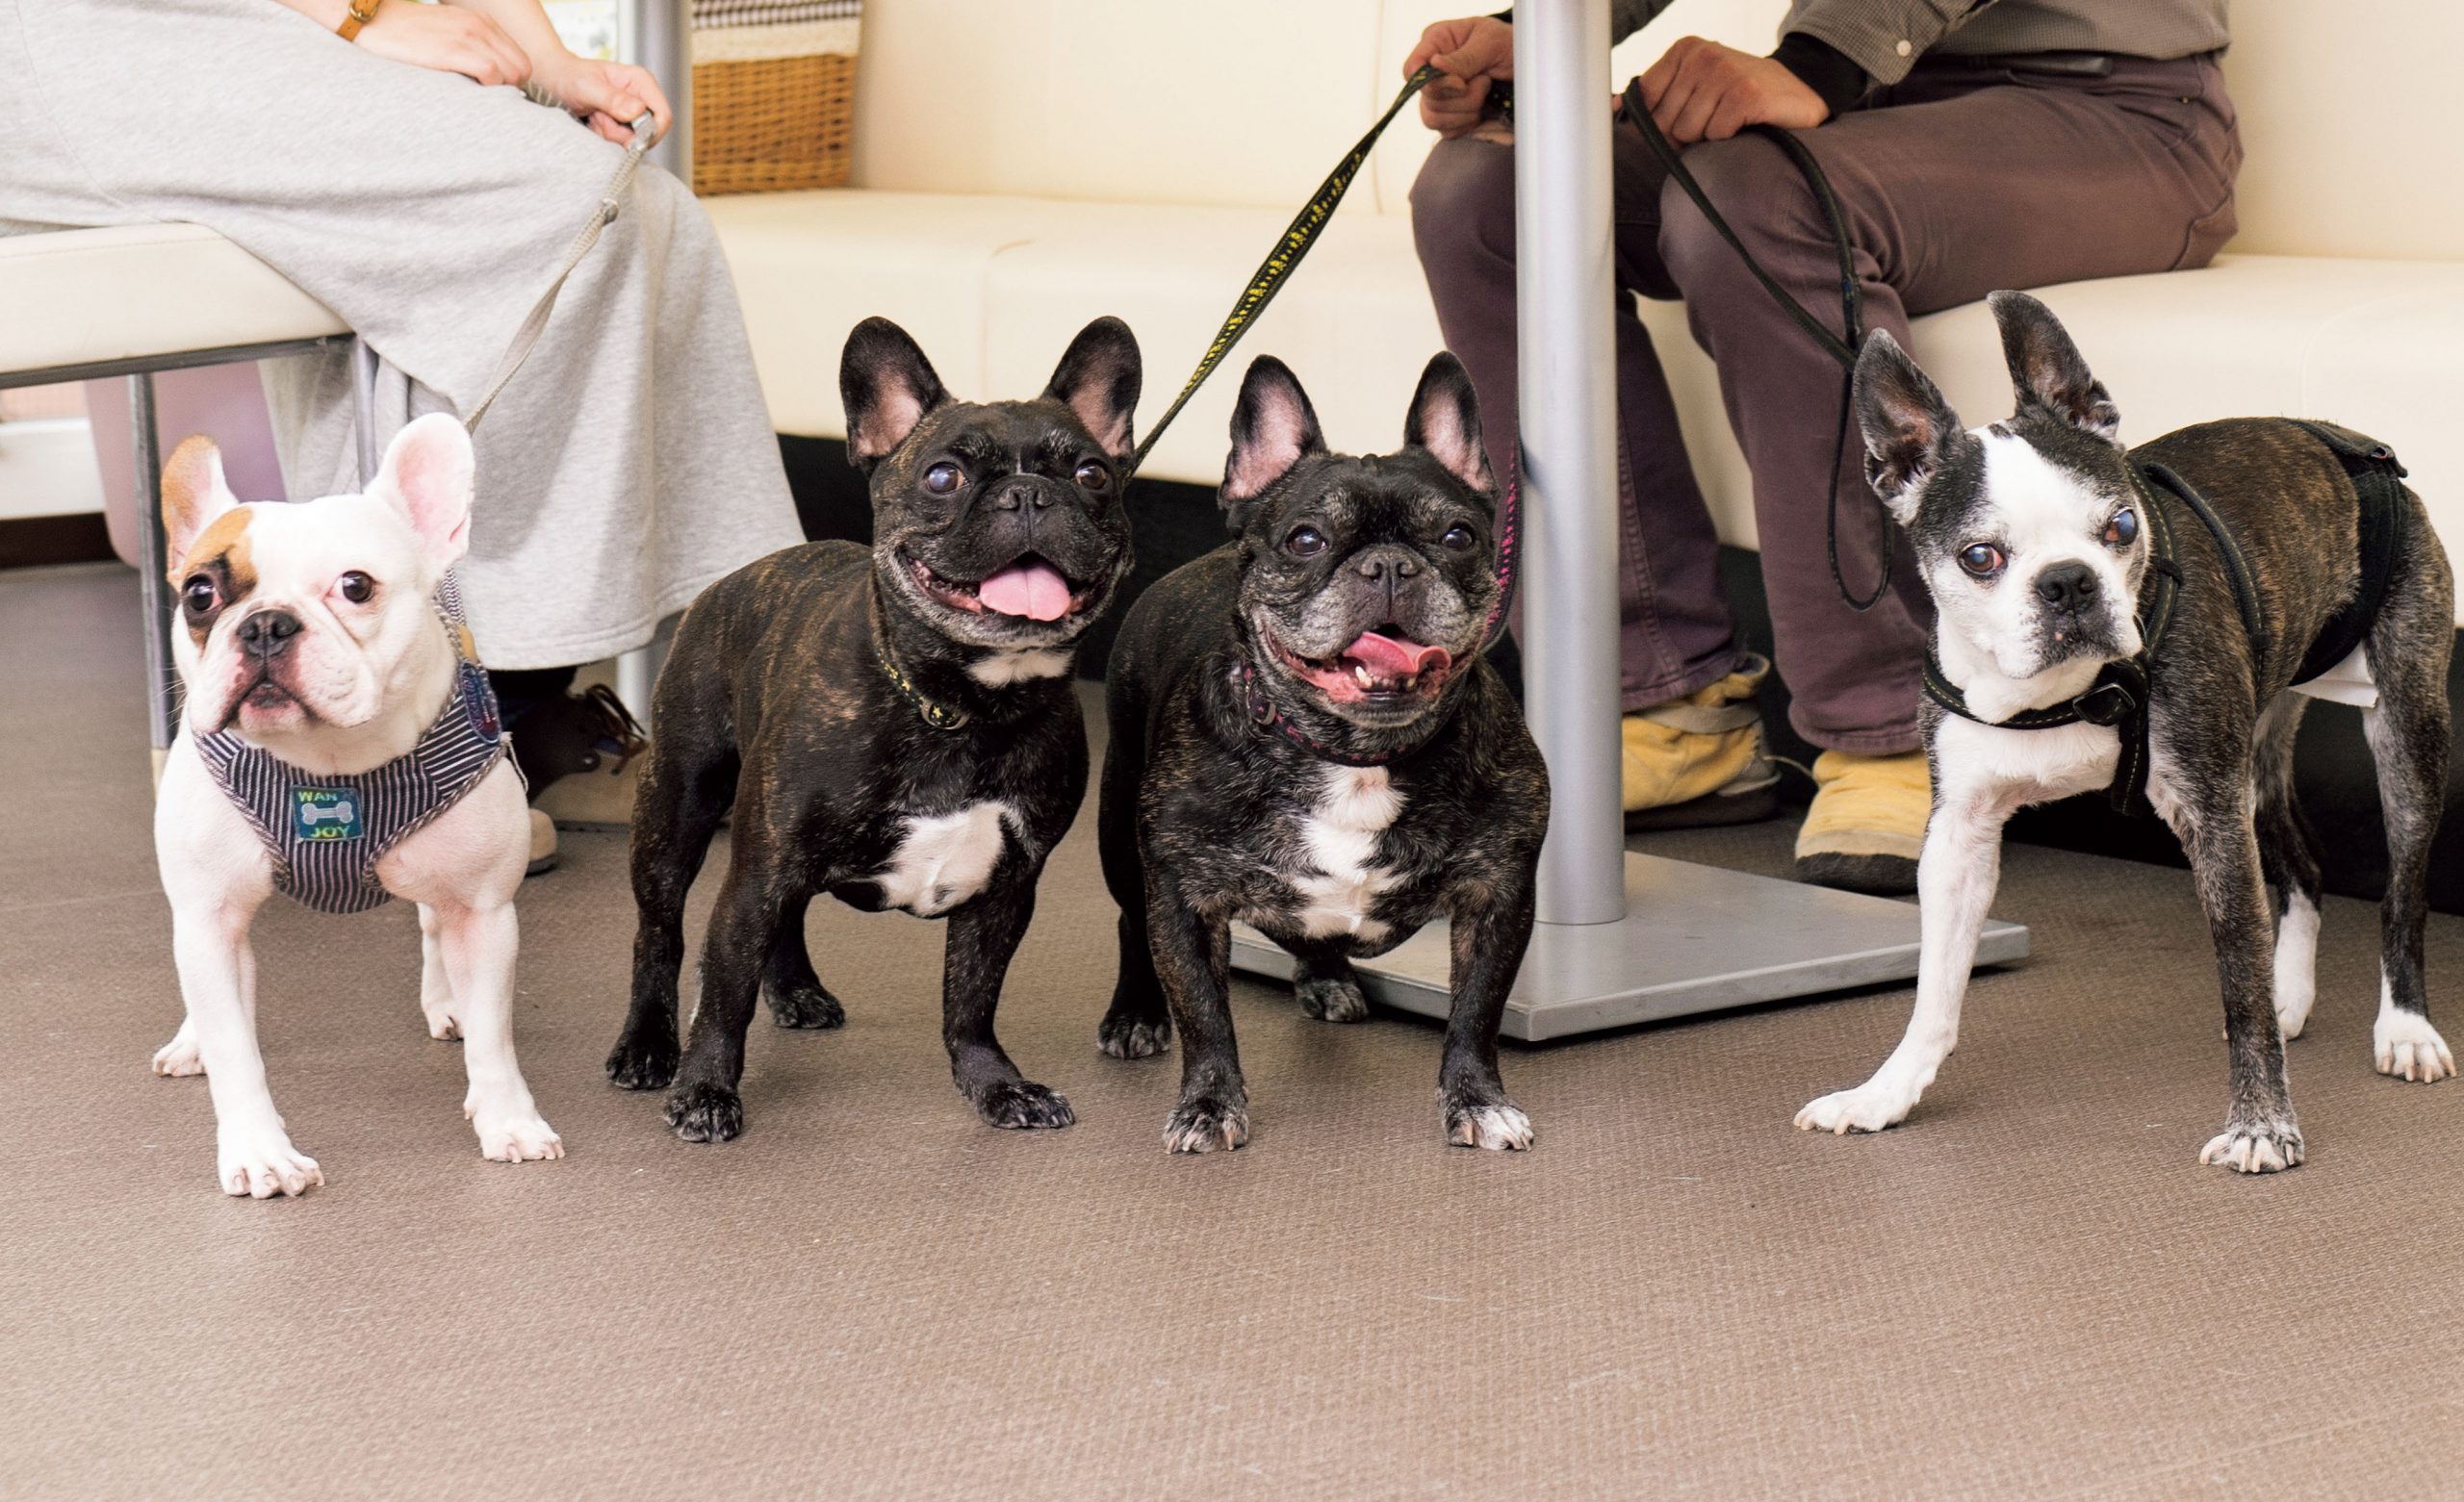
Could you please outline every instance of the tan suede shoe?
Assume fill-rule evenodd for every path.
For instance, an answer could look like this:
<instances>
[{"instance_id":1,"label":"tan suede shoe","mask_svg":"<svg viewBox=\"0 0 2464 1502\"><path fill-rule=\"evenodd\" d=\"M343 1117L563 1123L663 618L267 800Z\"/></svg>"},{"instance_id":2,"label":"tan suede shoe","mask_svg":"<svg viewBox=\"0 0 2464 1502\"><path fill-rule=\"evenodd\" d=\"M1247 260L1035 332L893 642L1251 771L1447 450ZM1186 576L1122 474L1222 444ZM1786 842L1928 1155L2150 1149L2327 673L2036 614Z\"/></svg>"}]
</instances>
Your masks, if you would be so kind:
<instances>
[{"instance_id":1,"label":"tan suede shoe","mask_svg":"<svg viewBox=\"0 0 2464 1502\"><path fill-rule=\"evenodd\" d=\"M558 858L558 840L554 824L547 815L536 808L528 810L530 841L529 857L525 876L536 876L554 868Z\"/></svg>"},{"instance_id":2,"label":"tan suede shoe","mask_svg":"<svg viewBox=\"0 0 2464 1502\"><path fill-rule=\"evenodd\" d=\"M1770 817L1777 811L1778 768L1764 753L1760 715L1754 695L1770 667L1766 658L1749 656L1744 667L1690 695L1624 717L1621 727L1623 804L1630 831L1747 823Z\"/></svg>"},{"instance_id":3,"label":"tan suede shoe","mask_svg":"<svg viewBox=\"0 0 2464 1502\"><path fill-rule=\"evenodd\" d=\"M1795 854L1798 878L1805 882L1885 896L1902 896L1915 891L1916 867L1931 804L1929 768L1923 751L1886 756L1865 756L1826 750L1811 770L1817 790L1798 837Z\"/></svg>"}]
</instances>

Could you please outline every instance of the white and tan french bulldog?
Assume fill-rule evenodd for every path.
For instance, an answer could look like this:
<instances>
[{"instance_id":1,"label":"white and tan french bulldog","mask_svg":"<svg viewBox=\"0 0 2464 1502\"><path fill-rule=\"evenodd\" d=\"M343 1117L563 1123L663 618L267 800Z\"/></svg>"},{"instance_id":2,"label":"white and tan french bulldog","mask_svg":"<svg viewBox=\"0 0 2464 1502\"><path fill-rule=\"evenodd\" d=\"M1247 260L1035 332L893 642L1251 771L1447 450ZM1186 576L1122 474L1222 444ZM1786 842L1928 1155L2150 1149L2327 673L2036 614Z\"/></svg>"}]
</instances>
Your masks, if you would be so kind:
<instances>
[{"instance_id":1,"label":"white and tan french bulldog","mask_svg":"<svg viewBox=\"0 0 2464 1502\"><path fill-rule=\"evenodd\" d=\"M464 1107L487 1158L507 1161L561 1158L561 1139L540 1115L515 1060L510 1013L518 935L513 898L526 867L529 824L520 777L501 747L493 704L460 627L441 614L435 598L448 569L466 550L475 474L472 446L460 423L440 413L410 423L396 437L369 492L294 503L241 503L227 488L216 446L200 436L182 443L166 469L163 504L170 582L180 604L172 643L187 700L158 791L156 841L187 1018L152 1061L159 1075L207 1075L218 1122L218 1183L230 1195L296 1195L324 1181L318 1161L296 1149L270 1094L256 1038L252 916L276 889L329 910L355 910L397 896L419 904L424 960L420 1001L432 1037L463 1040L470 1082Z\"/></svg>"}]
</instances>

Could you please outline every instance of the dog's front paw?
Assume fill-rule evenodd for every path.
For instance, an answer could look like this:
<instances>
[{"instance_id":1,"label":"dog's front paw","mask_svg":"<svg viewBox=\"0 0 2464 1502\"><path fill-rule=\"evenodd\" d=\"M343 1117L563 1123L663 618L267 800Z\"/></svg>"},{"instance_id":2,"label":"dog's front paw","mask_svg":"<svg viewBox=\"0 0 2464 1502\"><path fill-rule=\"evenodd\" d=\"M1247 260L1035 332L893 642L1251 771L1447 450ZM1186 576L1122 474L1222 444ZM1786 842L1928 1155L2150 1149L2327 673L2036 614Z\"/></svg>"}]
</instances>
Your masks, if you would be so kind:
<instances>
[{"instance_id":1,"label":"dog's front paw","mask_svg":"<svg viewBox=\"0 0 2464 1502\"><path fill-rule=\"evenodd\" d=\"M1446 1136L1450 1144L1494 1151L1525 1151L1531 1147L1534 1134L1528 1116L1509 1101L1449 1101L1445 1110Z\"/></svg>"},{"instance_id":2,"label":"dog's front paw","mask_svg":"<svg viewBox=\"0 0 2464 1502\"><path fill-rule=\"evenodd\" d=\"M983 1120L997 1128L1023 1130L1065 1128L1075 1123L1074 1113L1066 1098L1046 1086L1021 1080L996 1081L970 1093L972 1103Z\"/></svg>"},{"instance_id":3,"label":"dog's front paw","mask_svg":"<svg viewBox=\"0 0 2464 1502\"><path fill-rule=\"evenodd\" d=\"M565 1153L558 1133L534 1111L497 1116L485 1111L474 1114L473 1119L484 1158L494 1161L514 1162L561 1158Z\"/></svg>"},{"instance_id":4,"label":"dog's front paw","mask_svg":"<svg viewBox=\"0 0 2464 1502\"><path fill-rule=\"evenodd\" d=\"M458 1020L443 1006L432 1008L424 1007L424 1014L429 1036L437 1041L458 1041L462 1036Z\"/></svg>"},{"instance_id":5,"label":"dog's front paw","mask_svg":"<svg viewBox=\"0 0 2464 1502\"><path fill-rule=\"evenodd\" d=\"M1302 1012L1307 1016L1333 1023L1348 1024L1366 1021L1370 1015L1370 1002L1355 979L1347 976L1336 978L1305 978L1296 982L1296 993Z\"/></svg>"},{"instance_id":6,"label":"dog's front paw","mask_svg":"<svg viewBox=\"0 0 2464 1502\"><path fill-rule=\"evenodd\" d=\"M1168 1044L1172 1028L1165 1016L1138 1017L1116 1011L1107 1013L1098 1026L1099 1051L1116 1058L1132 1059L1160 1056Z\"/></svg>"},{"instance_id":7,"label":"dog's front paw","mask_svg":"<svg viewBox=\"0 0 2464 1502\"><path fill-rule=\"evenodd\" d=\"M801 987L783 993L773 992L769 1000L775 1025L783 1029L810 1030L831 1030L842 1027L845 1021L843 1005L824 987Z\"/></svg>"},{"instance_id":8,"label":"dog's front paw","mask_svg":"<svg viewBox=\"0 0 2464 1502\"><path fill-rule=\"evenodd\" d=\"M1854 1132L1880 1132L1902 1121L1912 1107L1913 1099L1899 1091L1877 1087L1870 1083L1853 1089L1832 1093L1810 1102L1798 1112L1793 1121L1800 1130L1826 1132L1841 1135Z\"/></svg>"},{"instance_id":9,"label":"dog's front paw","mask_svg":"<svg viewBox=\"0 0 2464 1502\"><path fill-rule=\"evenodd\" d=\"M204 1071L200 1051L193 1037L192 1028L184 1022L173 1037L152 1056L151 1068L155 1074L167 1077L184 1077L201 1075Z\"/></svg>"},{"instance_id":10,"label":"dog's front paw","mask_svg":"<svg viewBox=\"0 0 2464 1502\"><path fill-rule=\"evenodd\" d=\"M265 1199L278 1195L296 1196L323 1183L321 1167L314 1159L296 1151L279 1125L263 1129L227 1131L218 1133L218 1179L223 1191L233 1196Z\"/></svg>"},{"instance_id":11,"label":"dog's front paw","mask_svg":"<svg viewBox=\"0 0 2464 1502\"><path fill-rule=\"evenodd\" d=\"M680 1058L680 1046L674 1036L638 1036L629 1031L612 1049L603 1065L608 1081L625 1089L641 1090L663 1088L673 1082Z\"/></svg>"},{"instance_id":12,"label":"dog's front paw","mask_svg":"<svg viewBox=\"0 0 2464 1502\"><path fill-rule=\"evenodd\" d=\"M1248 1134L1248 1121L1245 1105L1224 1102L1210 1096L1183 1102L1168 1117L1163 1139L1171 1153L1202 1153L1236 1150L1245 1145Z\"/></svg>"},{"instance_id":13,"label":"dog's front paw","mask_svg":"<svg viewBox=\"0 0 2464 1502\"><path fill-rule=\"evenodd\" d=\"M2199 1153L2199 1162L2228 1167L2244 1174L2274 1173L2302 1163L2306 1152L2300 1131L2290 1117L2259 1121L2228 1122L2226 1130L2210 1140Z\"/></svg>"},{"instance_id":14,"label":"dog's front paw","mask_svg":"<svg viewBox=\"0 0 2464 1502\"><path fill-rule=\"evenodd\" d=\"M2383 1006L2374 1027L2374 1066L2379 1073L2420 1082L2435 1082L2454 1075L2457 1069L2449 1047L2424 1014Z\"/></svg>"},{"instance_id":15,"label":"dog's front paw","mask_svg":"<svg viewBox=\"0 0 2464 1502\"><path fill-rule=\"evenodd\" d=\"M734 1090L720 1084L706 1082L680 1086L670 1096L665 1108L665 1118L678 1136L689 1142L723 1142L740 1135L743 1124L742 1100Z\"/></svg>"}]
</instances>

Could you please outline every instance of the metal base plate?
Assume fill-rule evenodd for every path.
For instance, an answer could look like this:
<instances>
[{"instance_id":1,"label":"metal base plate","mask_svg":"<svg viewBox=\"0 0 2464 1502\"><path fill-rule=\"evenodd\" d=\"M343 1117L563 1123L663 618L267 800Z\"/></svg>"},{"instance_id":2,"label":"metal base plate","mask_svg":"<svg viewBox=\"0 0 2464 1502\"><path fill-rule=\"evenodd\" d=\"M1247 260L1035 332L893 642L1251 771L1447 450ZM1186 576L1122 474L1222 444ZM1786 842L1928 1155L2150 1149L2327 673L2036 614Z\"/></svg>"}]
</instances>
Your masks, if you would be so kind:
<instances>
[{"instance_id":1,"label":"metal base plate","mask_svg":"<svg viewBox=\"0 0 2464 1502\"><path fill-rule=\"evenodd\" d=\"M1625 863L1629 917L1608 926L1538 925L1504 1013L1502 1035L1527 1043L1779 999L1912 980L1917 971L1919 913L1913 904L1630 853ZM1450 1012L1450 939L1441 921L1377 959L1354 962L1373 1002L1441 1019ZM1244 925L1234 925L1232 963L1241 970L1289 980L1294 969L1291 955ZM2017 959L2029 953L2027 929L2011 923L1988 921L1977 953L1979 965Z\"/></svg>"}]
</instances>

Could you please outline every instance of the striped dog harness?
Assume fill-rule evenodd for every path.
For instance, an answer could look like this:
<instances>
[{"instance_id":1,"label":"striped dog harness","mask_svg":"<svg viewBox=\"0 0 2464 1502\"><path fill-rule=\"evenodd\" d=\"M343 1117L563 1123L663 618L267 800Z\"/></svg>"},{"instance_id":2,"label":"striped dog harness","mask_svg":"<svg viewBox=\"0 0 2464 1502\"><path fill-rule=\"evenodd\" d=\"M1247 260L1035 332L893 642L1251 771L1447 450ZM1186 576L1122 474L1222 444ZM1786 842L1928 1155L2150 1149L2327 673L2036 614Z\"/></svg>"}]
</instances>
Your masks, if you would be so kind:
<instances>
[{"instance_id":1,"label":"striped dog harness","mask_svg":"<svg viewBox=\"0 0 2464 1502\"><path fill-rule=\"evenodd\" d=\"M455 684L441 713L409 752L363 774L315 775L290 765L225 729L196 741L203 763L225 795L249 822L272 857L276 889L317 911L339 914L366 911L390 900L374 868L396 844L451 807L508 753L497 702L459 617L457 594L449 577L437 594L438 618L456 649Z\"/></svg>"}]
</instances>

